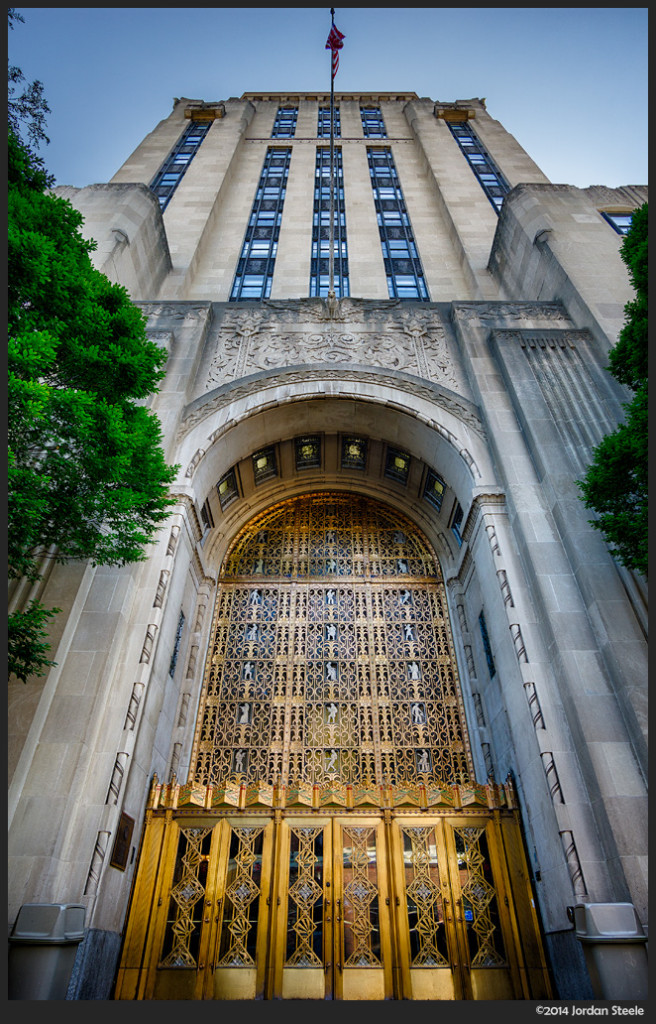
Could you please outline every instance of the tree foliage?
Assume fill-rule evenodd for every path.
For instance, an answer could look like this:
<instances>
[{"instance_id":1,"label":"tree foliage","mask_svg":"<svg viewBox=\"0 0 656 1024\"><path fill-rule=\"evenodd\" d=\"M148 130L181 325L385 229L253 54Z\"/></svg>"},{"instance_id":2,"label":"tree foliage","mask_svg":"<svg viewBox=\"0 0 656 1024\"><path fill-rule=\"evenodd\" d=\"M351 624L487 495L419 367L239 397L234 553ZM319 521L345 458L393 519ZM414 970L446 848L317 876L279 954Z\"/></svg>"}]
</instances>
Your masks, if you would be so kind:
<instances>
[{"instance_id":1,"label":"tree foliage","mask_svg":"<svg viewBox=\"0 0 656 1024\"><path fill-rule=\"evenodd\" d=\"M49 139L45 131L47 116L50 110L44 95L44 85L39 81L27 83L22 70L16 66L9 64L8 69L8 124L14 135L23 146L33 152L43 143L48 143ZM13 22L24 22L23 17L13 8L8 8L8 28L13 29ZM26 138L23 137L23 130L26 134Z\"/></svg>"},{"instance_id":2,"label":"tree foliage","mask_svg":"<svg viewBox=\"0 0 656 1024\"><path fill-rule=\"evenodd\" d=\"M625 307L625 323L618 340L609 357L609 371L616 379L634 392L632 400L624 405L626 419L615 431L605 437L594 451L594 457L583 480L579 482L585 506L598 514L590 524L602 532L621 564L646 576L648 563L648 378L647 289L648 267L648 206L645 204L633 213L631 226L622 244L621 253L636 295Z\"/></svg>"},{"instance_id":3,"label":"tree foliage","mask_svg":"<svg viewBox=\"0 0 656 1024\"><path fill-rule=\"evenodd\" d=\"M123 288L114 284L94 268L89 257L96 244L83 239L80 230L82 218L69 202L48 192L48 174L10 129L8 146L9 186L8 308L9 336L9 578L39 579L38 556L54 546L57 560L89 559L96 564L121 565L144 558L144 548L169 513L168 487L176 468L167 466L162 452L160 422L143 402L162 378L165 353L145 336L145 319ZM23 679L47 665L43 631L49 610L33 604L10 620L10 670Z\"/></svg>"}]
</instances>

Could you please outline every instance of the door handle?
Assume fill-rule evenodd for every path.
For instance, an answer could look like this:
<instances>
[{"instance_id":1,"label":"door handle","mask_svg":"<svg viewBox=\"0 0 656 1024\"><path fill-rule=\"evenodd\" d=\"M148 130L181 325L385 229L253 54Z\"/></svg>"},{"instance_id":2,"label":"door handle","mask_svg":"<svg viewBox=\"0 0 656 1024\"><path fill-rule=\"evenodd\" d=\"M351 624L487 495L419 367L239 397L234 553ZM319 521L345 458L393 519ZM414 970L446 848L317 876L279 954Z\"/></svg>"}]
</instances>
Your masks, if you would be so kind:
<instances>
[{"instance_id":1,"label":"door handle","mask_svg":"<svg viewBox=\"0 0 656 1024\"><path fill-rule=\"evenodd\" d=\"M443 904L445 908L447 921L450 922L452 921L452 916L449 912L449 906L450 902L448 898L444 896L443 900Z\"/></svg>"}]
</instances>

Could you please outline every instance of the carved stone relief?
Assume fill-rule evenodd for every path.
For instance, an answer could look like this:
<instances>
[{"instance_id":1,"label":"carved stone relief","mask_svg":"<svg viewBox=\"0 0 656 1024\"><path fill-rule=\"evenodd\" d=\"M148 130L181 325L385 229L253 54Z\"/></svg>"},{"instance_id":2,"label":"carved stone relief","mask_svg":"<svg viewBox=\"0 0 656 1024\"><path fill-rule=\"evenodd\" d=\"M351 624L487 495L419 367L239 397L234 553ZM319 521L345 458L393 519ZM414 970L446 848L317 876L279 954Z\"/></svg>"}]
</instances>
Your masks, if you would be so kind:
<instances>
[{"instance_id":1,"label":"carved stone relief","mask_svg":"<svg viewBox=\"0 0 656 1024\"><path fill-rule=\"evenodd\" d=\"M226 312L211 342L213 348L204 385L206 391L251 373L307 364L346 364L377 367L408 373L440 384L469 398L470 392L456 356L449 348L444 327L437 310L404 309L398 304L363 303L345 299L332 308L321 302L264 303L259 310L230 310Z\"/></svg>"}]
</instances>

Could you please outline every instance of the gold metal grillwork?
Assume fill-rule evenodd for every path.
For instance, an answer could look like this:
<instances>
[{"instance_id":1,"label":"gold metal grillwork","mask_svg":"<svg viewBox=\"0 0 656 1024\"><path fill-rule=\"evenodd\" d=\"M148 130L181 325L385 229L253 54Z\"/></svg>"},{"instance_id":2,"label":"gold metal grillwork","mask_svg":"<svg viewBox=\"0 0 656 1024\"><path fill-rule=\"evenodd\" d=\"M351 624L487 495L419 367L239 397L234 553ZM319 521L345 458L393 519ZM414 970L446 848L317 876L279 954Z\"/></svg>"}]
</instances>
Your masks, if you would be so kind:
<instances>
[{"instance_id":1,"label":"gold metal grillwork","mask_svg":"<svg viewBox=\"0 0 656 1024\"><path fill-rule=\"evenodd\" d=\"M285 501L257 517L239 534L228 553L219 586L195 740L190 782L213 787L229 780L275 784L320 784L398 785L420 782L442 785L465 784L474 778L444 589L436 559L427 542L403 515L371 499L323 492Z\"/></svg>"}]
</instances>

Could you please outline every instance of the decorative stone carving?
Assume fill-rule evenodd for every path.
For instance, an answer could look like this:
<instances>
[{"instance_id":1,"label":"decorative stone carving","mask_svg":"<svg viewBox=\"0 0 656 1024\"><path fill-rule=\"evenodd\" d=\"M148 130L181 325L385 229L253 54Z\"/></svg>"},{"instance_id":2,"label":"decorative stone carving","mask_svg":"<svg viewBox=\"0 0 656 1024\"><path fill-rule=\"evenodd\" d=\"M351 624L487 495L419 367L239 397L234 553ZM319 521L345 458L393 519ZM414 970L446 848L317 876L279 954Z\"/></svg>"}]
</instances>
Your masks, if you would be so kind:
<instances>
[{"instance_id":1,"label":"decorative stone carving","mask_svg":"<svg viewBox=\"0 0 656 1024\"><path fill-rule=\"evenodd\" d=\"M586 898L588 894L584 879L580 862L572 831L568 830L559 831L569 871L575 897L582 900Z\"/></svg>"},{"instance_id":2,"label":"decorative stone carving","mask_svg":"<svg viewBox=\"0 0 656 1024\"><path fill-rule=\"evenodd\" d=\"M536 688L533 682L529 681L524 684L524 687L532 717L535 730L545 728L545 724Z\"/></svg>"},{"instance_id":3,"label":"decorative stone carving","mask_svg":"<svg viewBox=\"0 0 656 1024\"><path fill-rule=\"evenodd\" d=\"M560 804L564 803L564 799L553 755L549 750L541 753L541 757L550 792L551 797L554 804Z\"/></svg>"},{"instance_id":4,"label":"decorative stone carving","mask_svg":"<svg viewBox=\"0 0 656 1024\"><path fill-rule=\"evenodd\" d=\"M164 596L170 575L170 571L166 570L161 570L155 597L153 603L153 607L162 607L163 605Z\"/></svg>"},{"instance_id":5,"label":"decorative stone carving","mask_svg":"<svg viewBox=\"0 0 656 1024\"><path fill-rule=\"evenodd\" d=\"M138 681L133 684L133 688L128 708L124 725L124 730L133 730L135 726L137 714L145 686L143 682Z\"/></svg>"},{"instance_id":6,"label":"decorative stone carving","mask_svg":"<svg viewBox=\"0 0 656 1024\"><path fill-rule=\"evenodd\" d=\"M117 754L114 768L110 782L106 803L115 805L118 803L118 799L122 785L129 756L127 752L122 751Z\"/></svg>"},{"instance_id":7,"label":"decorative stone carving","mask_svg":"<svg viewBox=\"0 0 656 1024\"><path fill-rule=\"evenodd\" d=\"M85 896L93 895L96 893L111 832L104 830L98 832L97 838L84 891Z\"/></svg>"},{"instance_id":8,"label":"decorative stone carving","mask_svg":"<svg viewBox=\"0 0 656 1024\"><path fill-rule=\"evenodd\" d=\"M408 310L394 304L365 303L344 299L331 308L321 301L283 304L266 303L262 310L230 311L225 314L217 331L205 386L207 390L253 372L307 364L353 364L399 370L439 383L468 396L469 390L446 341L445 330L437 310Z\"/></svg>"},{"instance_id":9,"label":"decorative stone carving","mask_svg":"<svg viewBox=\"0 0 656 1024\"><path fill-rule=\"evenodd\" d=\"M146 634L140 658L140 663L148 664L151 657L156 633L158 628L156 624L149 624L147 627Z\"/></svg>"},{"instance_id":10,"label":"decorative stone carving","mask_svg":"<svg viewBox=\"0 0 656 1024\"><path fill-rule=\"evenodd\" d=\"M521 630L519 624L514 623L509 626L510 629L518 661L523 662L528 662L528 657L525 648Z\"/></svg>"},{"instance_id":11,"label":"decorative stone carving","mask_svg":"<svg viewBox=\"0 0 656 1024\"><path fill-rule=\"evenodd\" d=\"M509 583L507 577L506 570L500 569L496 571L505 605L509 607L514 607L514 603Z\"/></svg>"}]
</instances>

